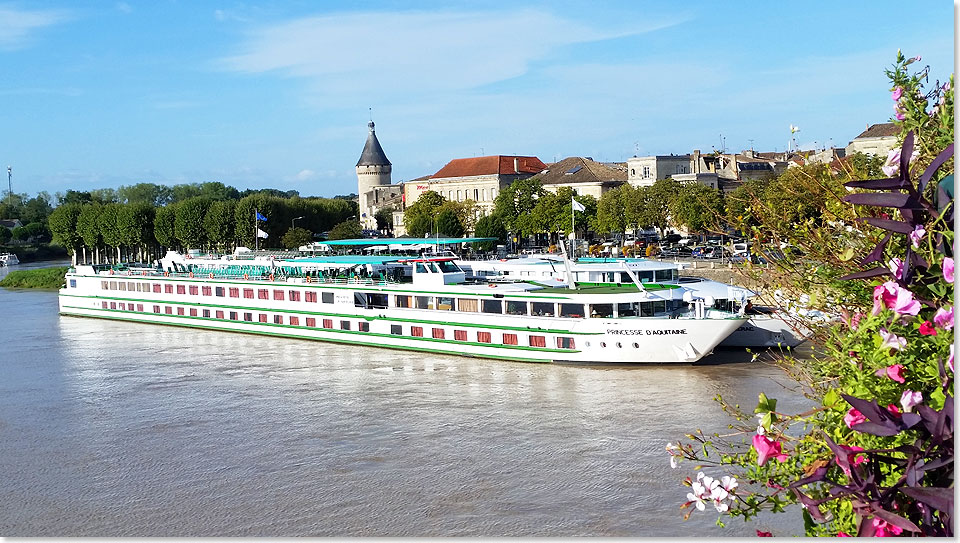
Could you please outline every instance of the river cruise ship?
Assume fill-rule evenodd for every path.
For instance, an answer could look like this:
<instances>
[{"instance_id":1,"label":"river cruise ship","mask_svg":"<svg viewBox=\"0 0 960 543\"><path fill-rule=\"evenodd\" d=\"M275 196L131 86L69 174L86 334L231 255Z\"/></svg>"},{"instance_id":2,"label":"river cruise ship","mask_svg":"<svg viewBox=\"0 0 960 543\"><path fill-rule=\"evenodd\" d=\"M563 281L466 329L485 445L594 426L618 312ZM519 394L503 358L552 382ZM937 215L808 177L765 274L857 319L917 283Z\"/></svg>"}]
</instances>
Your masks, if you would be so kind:
<instances>
[{"instance_id":1,"label":"river cruise ship","mask_svg":"<svg viewBox=\"0 0 960 543\"><path fill-rule=\"evenodd\" d=\"M119 265L111 266L78 265L68 271L59 297L61 314L306 339L455 355L535 362L692 363L710 353L716 345L745 322L743 315L713 308L679 285L651 283L647 284L554 286L536 281L497 282L469 281L451 257L347 256L291 258L227 256L200 258L170 252L154 266Z\"/></svg>"},{"instance_id":2,"label":"river cruise ship","mask_svg":"<svg viewBox=\"0 0 960 543\"><path fill-rule=\"evenodd\" d=\"M750 308L745 310L749 320L740 326L719 344L724 347L796 347L812 333L798 319L773 308L754 306L749 301L758 294L745 288L699 277L679 276L679 263L638 258L581 258L570 263L570 278L561 257L557 255L529 255L524 257L480 260L457 260L458 265L465 270L468 278L492 281L531 280L562 283L571 279L580 285L607 285L632 284L635 276L642 283L657 283L665 285L677 285L694 292L695 296L703 298L711 307L736 313L745 304Z\"/></svg>"}]
</instances>

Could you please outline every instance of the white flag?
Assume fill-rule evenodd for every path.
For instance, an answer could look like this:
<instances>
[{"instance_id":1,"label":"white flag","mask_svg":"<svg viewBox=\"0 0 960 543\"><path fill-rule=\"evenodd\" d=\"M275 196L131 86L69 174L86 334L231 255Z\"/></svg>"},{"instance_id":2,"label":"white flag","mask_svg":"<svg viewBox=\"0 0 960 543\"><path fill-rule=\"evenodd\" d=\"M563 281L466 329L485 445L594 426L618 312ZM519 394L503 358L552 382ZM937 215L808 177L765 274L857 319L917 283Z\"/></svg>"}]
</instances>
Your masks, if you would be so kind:
<instances>
[{"instance_id":1,"label":"white flag","mask_svg":"<svg viewBox=\"0 0 960 543\"><path fill-rule=\"evenodd\" d=\"M268 233L258 228L257 230L257 234L256 234L258 238L266 238L268 237Z\"/></svg>"},{"instance_id":2,"label":"white flag","mask_svg":"<svg viewBox=\"0 0 960 543\"><path fill-rule=\"evenodd\" d=\"M585 212L585 207L577 201L576 200L572 198L572 206L574 210L575 211Z\"/></svg>"}]
</instances>

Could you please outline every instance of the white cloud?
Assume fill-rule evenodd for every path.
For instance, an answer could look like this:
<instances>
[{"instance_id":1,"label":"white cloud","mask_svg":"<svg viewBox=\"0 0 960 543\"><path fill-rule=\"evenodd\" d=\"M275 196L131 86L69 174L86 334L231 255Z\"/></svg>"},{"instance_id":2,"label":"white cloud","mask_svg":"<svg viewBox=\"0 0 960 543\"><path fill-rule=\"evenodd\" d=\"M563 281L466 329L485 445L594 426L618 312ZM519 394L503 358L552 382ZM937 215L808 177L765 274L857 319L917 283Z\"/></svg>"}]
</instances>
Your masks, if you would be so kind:
<instances>
[{"instance_id":1,"label":"white cloud","mask_svg":"<svg viewBox=\"0 0 960 543\"><path fill-rule=\"evenodd\" d=\"M123 13L128 14L133 12L133 8L126 2L116 2L116 9Z\"/></svg>"},{"instance_id":2,"label":"white cloud","mask_svg":"<svg viewBox=\"0 0 960 543\"><path fill-rule=\"evenodd\" d=\"M573 44L635 35L673 25L676 21L637 22L593 28L582 22L531 9L490 12L398 12L348 13L303 18L255 29L241 48L241 53L220 60L226 69L243 73L276 72L288 76L309 78L320 93L329 95L380 87L389 92L418 89L433 92L474 88L520 76L528 72L532 64L547 57L557 48Z\"/></svg>"},{"instance_id":3,"label":"white cloud","mask_svg":"<svg viewBox=\"0 0 960 543\"><path fill-rule=\"evenodd\" d=\"M58 10L40 10L34 11L22 10L7 6L0 6L0 50L14 50L22 48L29 44L32 33L36 30L63 22L71 18L66 11Z\"/></svg>"}]
</instances>

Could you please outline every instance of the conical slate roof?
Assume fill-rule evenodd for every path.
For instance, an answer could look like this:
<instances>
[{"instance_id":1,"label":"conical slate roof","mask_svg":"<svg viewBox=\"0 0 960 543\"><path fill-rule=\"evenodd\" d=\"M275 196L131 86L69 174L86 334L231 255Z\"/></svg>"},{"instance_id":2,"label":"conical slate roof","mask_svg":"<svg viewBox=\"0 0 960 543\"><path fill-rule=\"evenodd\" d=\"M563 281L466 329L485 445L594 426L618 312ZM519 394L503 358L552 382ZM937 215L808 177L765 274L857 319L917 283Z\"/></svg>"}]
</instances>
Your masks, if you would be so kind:
<instances>
[{"instance_id":1,"label":"conical slate roof","mask_svg":"<svg viewBox=\"0 0 960 543\"><path fill-rule=\"evenodd\" d=\"M391 163L387 158L376 136L374 128L374 123L372 120L368 123L369 133L366 142L357 166L386 165L391 165Z\"/></svg>"}]
</instances>

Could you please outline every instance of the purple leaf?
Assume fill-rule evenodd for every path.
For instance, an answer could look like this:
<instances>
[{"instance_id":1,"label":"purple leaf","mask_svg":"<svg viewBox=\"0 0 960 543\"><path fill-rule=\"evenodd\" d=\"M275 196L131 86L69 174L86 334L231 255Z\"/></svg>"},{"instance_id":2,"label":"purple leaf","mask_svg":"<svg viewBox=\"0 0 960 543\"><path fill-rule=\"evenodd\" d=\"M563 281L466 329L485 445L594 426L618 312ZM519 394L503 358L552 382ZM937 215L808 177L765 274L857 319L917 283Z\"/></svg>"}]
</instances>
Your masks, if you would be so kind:
<instances>
[{"instance_id":1,"label":"purple leaf","mask_svg":"<svg viewBox=\"0 0 960 543\"><path fill-rule=\"evenodd\" d=\"M911 234L914 230L914 226L905 222L895 220L870 217L858 219L875 227L894 232L904 234Z\"/></svg>"},{"instance_id":2,"label":"purple leaf","mask_svg":"<svg viewBox=\"0 0 960 543\"><path fill-rule=\"evenodd\" d=\"M884 266L880 266L869 270L854 273L846 275L840 278L840 280L848 280L870 278L890 274L890 270Z\"/></svg>"},{"instance_id":3,"label":"purple leaf","mask_svg":"<svg viewBox=\"0 0 960 543\"><path fill-rule=\"evenodd\" d=\"M906 189L907 185L899 178L882 178L878 179L873 179L854 181L844 183L845 187L877 190L898 189Z\"/></svg>"},{"instance_id":4,"label":"purple leaf","mask_svg":"<svg viewBox=\"0 0 960 543\"><path fill-rule=\"evenodd\" d=\"M888 192L881 193L860 193L850 194L844 197L843 201L857 205L873 206L878 207L905 208L920 209L919 202L909 194Z\"/></svg>"},{"instance_id":5,"label":"purple leaf","mask_svg":"<svg viewBox=\"0 0 960 543\"><path fill-rule=\"evenodd\" d=\"M845 394L841 394L842 398L849 404L862 413L865 417L871 421L881 423L890 420L890 413L885 409L880 407L876 401L870 401L861 399Z\"/></svg>"},{"instance_id":6,"label":"purple leaf","mask_svg":"<svg viewBox=\"0 0 960 543\"><path fill-rule=\"evenodd\" d=\"M922 175L919 182L919 190L922 194L926 186L926 185L940 166L954 155L954 144L951 143L936 157L926 169Z\"/></svg>"},{"instance_id":7,"label":"purple leaf","mask_svg":"<svg viewBox=\"0 0 960 543\"><path fill-rule=\"evenodd\" d=\"M855 425L852 429L855 431L872 435L884 437L894 436L900 433L900 431L895 425L869 422L864 422Z\"/></svg>"},{"instance_id":8,"label":"purple leaf","mask_svg":"<svg viewBox=\"0 0 960 543\"><path fill-rule=\"evenodd\" d=\"M815 470L810 476L802 478L788 485L792 488L796 488L808 484L812 482L818 482L824 480L828 471L828 467L824 466L826 467L821 467Z\"/></svg>"},{"instance_id":9,"label":"purple leaf","mask_svg":"<svg viewBox=\"0 0 960 543\"><path fill-rule=\"evenodd\" d=\"M899 490L910 497L935 509L949 513L953 512L954 496L954 488L930 487L904 487Z\"/></svg>"},{"instance_id":10,"label":"purple leaf","mask_svg":"<svg viewBox=\"0 0 960 543\"><path fill-rule=\"evenodd\" d=\"M909 171L910 161L914 148L914 134L911 130L905 137L901 148L900 163L900 177L909 180Z\"/></svg>"},{"instance_id":11,"label":"purple leaf","mask_svg":"<svg viewBox=\"0 0 960 543\"><path fill-rule=\"evenodd\" d=\"M920 528L910 521L900 516L882 509L874 509L872 512L875 516L888 523L906 530L914 532L921 532Z\"/></svg>"},{"instance_id":12,"label":"purple leaf","mask_svg":"<svg viewBox=\"0 0 960 543\"><path fill-rule=\"evenodd\" d=\"M860 264L865 265L874 262L880 261L883 256L883 252L892 235L888 233L867 256L862 259Z\"/></svg>"},{"instance_id":13,"label":"purple leaf","mask_svg":"<svg viewBox=\"0 0 960 543\"><path fill-rule=\"evenodd\" d=\"M827 520L824 516L819 507L819 502L806 495L798 489L793 488L794 493L796 494L798 499L806 508L811 517L818 522L824 522Z\"/></svg>"}]
</instances>

